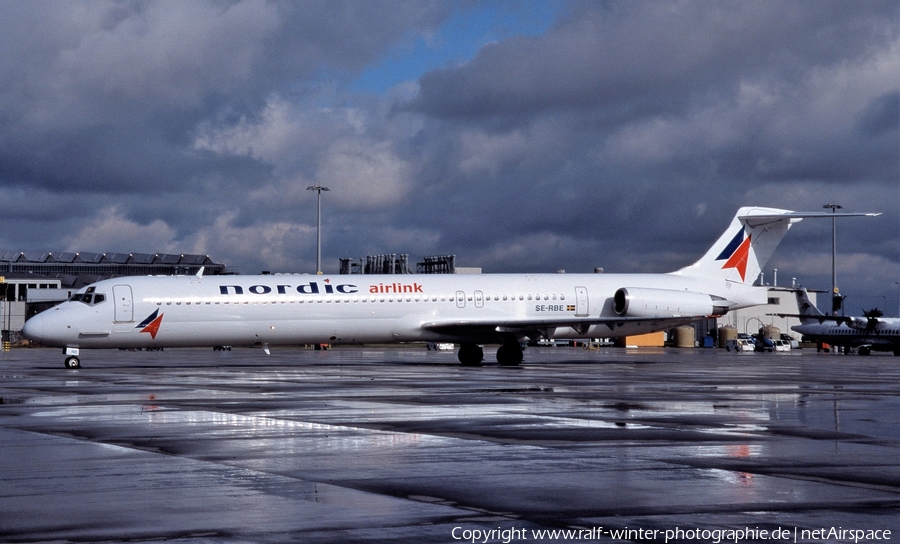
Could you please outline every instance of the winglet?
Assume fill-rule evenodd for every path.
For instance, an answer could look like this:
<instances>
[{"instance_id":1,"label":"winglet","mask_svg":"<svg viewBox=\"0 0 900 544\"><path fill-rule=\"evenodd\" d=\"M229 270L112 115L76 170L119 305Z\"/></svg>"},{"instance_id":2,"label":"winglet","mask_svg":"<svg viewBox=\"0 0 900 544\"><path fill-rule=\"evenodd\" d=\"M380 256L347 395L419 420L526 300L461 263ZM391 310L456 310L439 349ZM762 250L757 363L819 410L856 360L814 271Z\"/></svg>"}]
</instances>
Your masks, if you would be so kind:
<instances>
[{"instance_id":1,"label":"winglet","mask_svg":"<svg viewBox=\"0 0 900 544\"><path fill-rule=\"evenodd\" d=\"M205 268L205 266L201 266L196 275L197 279L202 278Z\"/></svg>"}]
</instances>

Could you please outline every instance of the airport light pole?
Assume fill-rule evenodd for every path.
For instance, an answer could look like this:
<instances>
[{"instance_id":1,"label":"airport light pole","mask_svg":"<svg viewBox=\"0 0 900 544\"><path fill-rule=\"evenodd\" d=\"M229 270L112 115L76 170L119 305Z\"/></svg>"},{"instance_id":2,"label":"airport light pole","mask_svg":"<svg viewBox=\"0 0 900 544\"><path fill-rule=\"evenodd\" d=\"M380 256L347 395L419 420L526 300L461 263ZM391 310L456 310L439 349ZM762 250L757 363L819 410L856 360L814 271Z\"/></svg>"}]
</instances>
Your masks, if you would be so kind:
<instances>
[{"instance_id":1,"label":"airport light pole","mask_svg":"<svg viewBox=\"0 0 900 544\"><path fill-rule=\"evenodd\" d=\"M321 265L321 195L322 191L331 191L328 187L318 185L310 186L305 190L313 190L317 192L317 248L316 271L317 276L322 274Z\"/></svg>"},{"instance_id":2,"label":"airport light pole","mask_svg":"<svg viewBox=\"0 0 900 544\"><path fill-rule=\"evenodd\" d=\"M838 288L836 284L836 222L834 217L832 217L832 315L836 317L841 305L840 303L841 299ZM832 204L827 204L822 207L825 208L830 208L834 214L837 209L842 209L842 205Z\"/></svg>"},{"instance_id":3,"label":"airport light pole","mask_svg":"<svg viewBox=\"0 0 900 544\"><path fill-rule=\"evenodd\" d=\"M898 287L898 299L900 299L900 281L896 281L894 282ZM900 302L898 302L898 312L900 312ZM900 316L900 313L898 313L898 316Z\"/></svg>"}]
</instances>

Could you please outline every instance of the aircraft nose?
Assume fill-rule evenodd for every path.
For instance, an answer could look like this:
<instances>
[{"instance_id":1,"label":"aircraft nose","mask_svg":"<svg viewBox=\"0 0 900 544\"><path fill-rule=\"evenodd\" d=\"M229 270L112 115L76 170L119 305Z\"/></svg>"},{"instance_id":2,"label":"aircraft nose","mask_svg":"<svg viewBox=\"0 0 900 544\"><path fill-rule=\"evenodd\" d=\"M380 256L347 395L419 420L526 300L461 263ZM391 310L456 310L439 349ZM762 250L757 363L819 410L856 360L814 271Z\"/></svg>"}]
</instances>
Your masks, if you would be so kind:
<instances>
[{"instance_id":1,"label":"aircraft nose","mask_svg":"<svg viewBox=\"0 0 900 544\"><path fill-rule=\"evenodd\" d=\"M29 340L40 343L43 338L44 320L39 314L27 320L25 324L24 324L22 332L23 336Z\"/></svg>"}]
</instances>

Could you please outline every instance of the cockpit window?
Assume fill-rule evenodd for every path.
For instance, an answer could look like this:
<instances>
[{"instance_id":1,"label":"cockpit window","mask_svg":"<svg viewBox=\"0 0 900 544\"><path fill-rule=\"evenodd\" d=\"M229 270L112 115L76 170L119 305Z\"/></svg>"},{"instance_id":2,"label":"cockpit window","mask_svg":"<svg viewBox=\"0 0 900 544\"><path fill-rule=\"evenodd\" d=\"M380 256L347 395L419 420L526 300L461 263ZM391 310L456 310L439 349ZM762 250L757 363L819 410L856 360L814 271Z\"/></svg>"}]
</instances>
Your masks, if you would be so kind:
<instances>
[{"instance_id":1,"label":"cockpit window","mask_svg":"<svg viewBox=\"0 0 900 544\"><path fill-rule=\"evenodd\" d=\"M76 302L81 302L90 306L99 304L105 301L105 295L101 293L95 293L95 287L90 287L83 293L76 293L68 300Z\"/></svg>"}]
</instances>

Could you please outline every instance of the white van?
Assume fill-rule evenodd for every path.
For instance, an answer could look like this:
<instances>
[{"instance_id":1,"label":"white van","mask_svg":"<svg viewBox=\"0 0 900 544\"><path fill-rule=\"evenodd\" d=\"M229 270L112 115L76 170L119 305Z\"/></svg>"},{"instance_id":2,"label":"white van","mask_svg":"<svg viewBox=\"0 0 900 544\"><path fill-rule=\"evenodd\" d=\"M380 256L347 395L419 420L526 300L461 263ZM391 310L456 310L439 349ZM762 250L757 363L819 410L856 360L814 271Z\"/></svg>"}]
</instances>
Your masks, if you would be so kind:
<instances>
[{"instance_id":1,"label":"white van","mask_svg":"<svg viewBox=\"0 0 900 544\"><path fill-rule=\"evenodd\" d=\"M774 348L776 352L782 352L791 351L792 347L787 341L783 340L773 340Z\"/></svg>"},{"instance_id":2,"label":"white van","mask_svg":"<svg viewBox=\"0 0 900 544\"><path fill-rule=\"evenodd\" d=\"M726 350L729 351L741 352L746 351L754 351L755 346L753 342L747 339L743 338L739 338L735 339L729 339L726 343Z\"/></svg>"}]
</instances>

